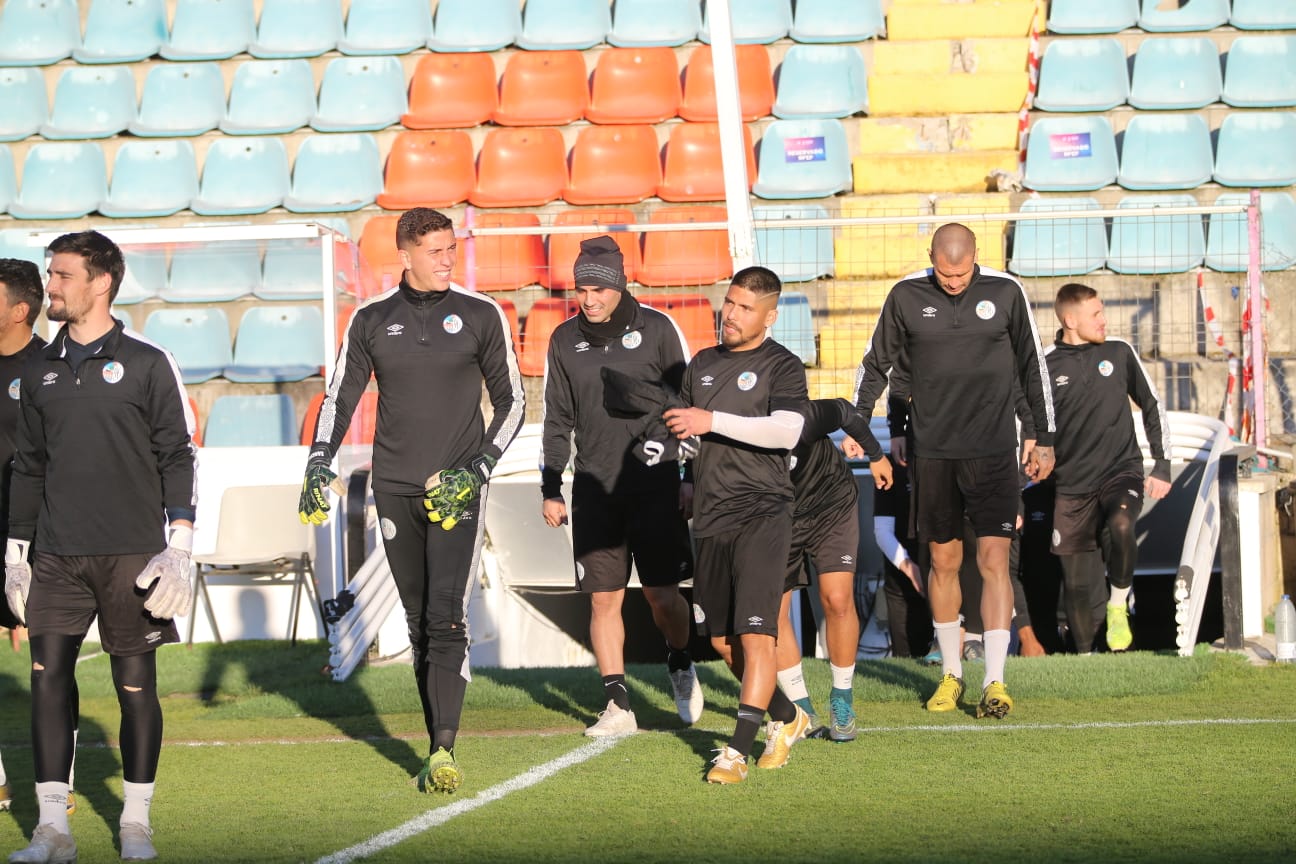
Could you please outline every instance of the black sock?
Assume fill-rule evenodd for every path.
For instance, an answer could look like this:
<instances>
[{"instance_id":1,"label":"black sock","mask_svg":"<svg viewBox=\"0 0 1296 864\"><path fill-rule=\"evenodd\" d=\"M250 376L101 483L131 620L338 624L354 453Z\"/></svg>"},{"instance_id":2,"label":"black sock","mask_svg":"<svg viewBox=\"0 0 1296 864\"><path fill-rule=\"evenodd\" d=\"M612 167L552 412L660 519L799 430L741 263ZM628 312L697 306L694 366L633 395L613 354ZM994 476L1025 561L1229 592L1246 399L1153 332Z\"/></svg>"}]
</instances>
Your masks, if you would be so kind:
<instances>
[{"instance_id":1,"label":"black sock","mask_svg":"<svg viewBox=\"0 0 1296 864\"><path fill-rule=\"evenodd\" d=\"M631 709L624 674L602 676L606 698L625 711Z\"/></svg>"},{"instance_id":2,"label":"black sock","mask_svg":"<svg viewBox=\"0 0 1296 864\"><path fill-rule=\"evenodd\" d=\"M457 735L457 729L451 728L438 727L435 732L432 741L430 753L435 753L437 749L444 749L453 756L454 748Z\"/></svg>"},{"instance_id":3,"label":"black sock","mask_svg":"<svg viewBox=\"0 0 1296 864\"><path fill-rule=\"evenodd\" d=\"M755 739L764 717L765 711L760 708L740 703L738 709L736 727L728 746L745 756L749 755L754 745Z\"/></svg>"},{"instance_id":4,"label":"black sock","mask_svg":"<svg viewBox=\"0 0 1296 864\"><path fill-rule=\"evenodd\" d=\"M668 652L667 659L668 671L672 673L687 669L693 662L687 646L680 649L676 649L668 645Z\"/></svg>"},{"instance_id":5,"label":"black sock","mask_svg":"<svg viewBox=\"0 0 1296 864\"><path fill-rule=\"evenodd\" d=\"M778 722L791 722L796 716L795 706L780 689L776 687L769 703L768 712L771 719Z\"/></svg>"}]
</instances>

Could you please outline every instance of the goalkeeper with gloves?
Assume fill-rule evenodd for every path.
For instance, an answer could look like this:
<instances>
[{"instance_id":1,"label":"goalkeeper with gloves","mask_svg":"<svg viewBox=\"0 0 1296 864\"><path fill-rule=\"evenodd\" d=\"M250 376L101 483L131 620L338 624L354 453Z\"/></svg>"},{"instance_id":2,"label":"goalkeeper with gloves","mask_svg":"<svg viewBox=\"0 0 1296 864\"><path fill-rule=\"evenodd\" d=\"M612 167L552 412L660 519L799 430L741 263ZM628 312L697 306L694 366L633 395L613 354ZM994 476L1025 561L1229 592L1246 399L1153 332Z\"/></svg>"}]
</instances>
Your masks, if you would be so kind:
<instances>
[{"instance_id":1,"label":"goalkeeper with gloves","mask_svg":"<svg viewBox=\"0 0 1296 864\"><path fill-rule=\"evenodd\" d=\"M379 390L371 479L385 551L406 616L416 680L430 742L428 756L415 780L420 791L453 793L463 780L454 750L468 675L467 603L482 544L484 506L491 469L518 431L524 412L523 389L508 322L499 305L488 297L451 283L457 248L451 219L429 208L414 208L399 218L395 239L405 270L400 285L361 304L348 326L316 426L304 479L299 512L304 523L321 524L329 517L329 489L337 477L331 466L371 375ZM481 409L483 383L493 410L488 425Z\"/></svg>"}]
</instances>

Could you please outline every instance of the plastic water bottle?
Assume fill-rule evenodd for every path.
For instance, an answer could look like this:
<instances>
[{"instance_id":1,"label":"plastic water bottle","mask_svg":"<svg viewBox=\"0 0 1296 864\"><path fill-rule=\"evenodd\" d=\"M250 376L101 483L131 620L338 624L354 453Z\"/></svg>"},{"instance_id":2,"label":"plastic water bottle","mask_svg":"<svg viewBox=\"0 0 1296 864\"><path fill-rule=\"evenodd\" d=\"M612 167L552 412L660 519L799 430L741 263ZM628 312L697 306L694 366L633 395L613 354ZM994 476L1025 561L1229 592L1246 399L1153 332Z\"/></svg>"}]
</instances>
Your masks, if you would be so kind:
<instances>
[{"instance_id":1,"label":"plastic water bottle","mask_svg":"<svg viewBox=\"0 0 1296 864\"><path fill-rule=\"evenodd\" d=\"M1296 663L1296 609L1289 595L1284 594L1276 607L1274 617L1275 634L1277 646L1276 651L1277 662Z\"/></svg>"}]
</instances>

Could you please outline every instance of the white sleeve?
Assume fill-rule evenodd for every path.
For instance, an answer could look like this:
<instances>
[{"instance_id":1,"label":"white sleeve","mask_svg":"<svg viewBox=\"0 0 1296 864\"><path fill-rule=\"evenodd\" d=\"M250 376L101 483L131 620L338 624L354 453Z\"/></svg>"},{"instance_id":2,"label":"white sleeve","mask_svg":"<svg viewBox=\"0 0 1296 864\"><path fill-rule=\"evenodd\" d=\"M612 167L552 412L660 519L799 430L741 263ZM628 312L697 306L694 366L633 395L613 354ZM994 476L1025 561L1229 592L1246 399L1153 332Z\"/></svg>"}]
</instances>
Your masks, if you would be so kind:
<instances>
[{"instance_id":1,"label":"white sleeve","mask_svg":"<svg viewBox=\"0 0 1296 864\"><path fill-rule=\"evenodd\" d=\"M874 535L876 543L886 558L890 561L899 569L903 569L904 563L910 559L906 549L900 542L895 531L896 520L894 516L874 516Z\"/></svg>"},{"instance_id":2,"label":"white sleeve","mask_svg":"<svg viewBox=\"0 0 1296 864\"><path fill-rule=\"evenodd\" d=\"M712 412L712 432L737 441L759 447L774 449L793 449L798 443L805 418L798 412L783 410L775 410L769 416L747 417L721 412Z\"/></svg>"}]
</instances>

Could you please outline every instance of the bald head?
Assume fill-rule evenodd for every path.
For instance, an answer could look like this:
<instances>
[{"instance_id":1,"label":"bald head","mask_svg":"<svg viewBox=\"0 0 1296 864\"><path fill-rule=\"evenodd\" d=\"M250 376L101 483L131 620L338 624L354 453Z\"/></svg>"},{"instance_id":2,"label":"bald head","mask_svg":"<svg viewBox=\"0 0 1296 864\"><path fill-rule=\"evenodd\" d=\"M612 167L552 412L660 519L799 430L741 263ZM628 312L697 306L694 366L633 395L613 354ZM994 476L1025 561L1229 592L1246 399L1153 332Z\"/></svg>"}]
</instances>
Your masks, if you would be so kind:
<instances>
[{"instance_id":1,"label":"bald head","mask_svg":"<svg viewBox=\"0 0 1296 864\"><path fill-rule=\"evenodd\" d=\"M977 247L975 234L965 226L959 223L951 223L940 226L933 235L930 252L933 258L938 256L950 261L959 261L975 256Z\"/></svg>"}]
</instances>

